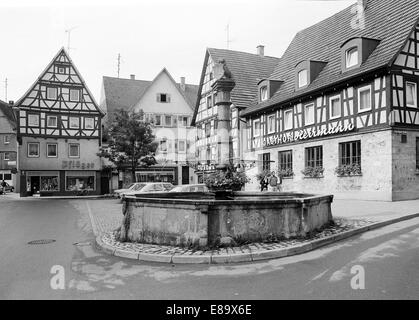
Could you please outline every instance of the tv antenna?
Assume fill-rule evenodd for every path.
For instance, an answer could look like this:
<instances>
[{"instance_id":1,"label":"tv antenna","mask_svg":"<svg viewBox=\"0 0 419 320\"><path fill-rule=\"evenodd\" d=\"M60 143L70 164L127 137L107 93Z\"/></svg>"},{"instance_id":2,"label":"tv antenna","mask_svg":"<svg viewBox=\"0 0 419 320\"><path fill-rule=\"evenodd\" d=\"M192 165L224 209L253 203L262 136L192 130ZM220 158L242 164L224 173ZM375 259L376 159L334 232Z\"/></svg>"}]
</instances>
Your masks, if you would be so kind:
<instances>
[{"instance_id":1,"label":"tv antenna","mask_svg":"<svg viewBox=\"0 0 419 320\"><path fill-rule=\"evenodd\" d=\"M4 83L5 81L5 101L7 101L8 95L8 91L7 93L8 87L8 80L6 77Z\"/></svg>"},{"instance_id":2,"label":"tv antenna","mask_svg":"<svg viewBox=\"0 0 419 320\"><path fill-rule=\"evenodd\" d=\"M79 27L77 26L75 26L65 30L65 33L67 33L67 52L70 53L70 50L75 48L71 48L70 46L71 40L71 32L75 29Z\"/></svg>"},{"instance_id":3,"label":"tv antenna","mask_svg":"<svg viewBox=\"0 0 419 320\"><path fill-rule=\"evenodd\" d=\"M226 38L227 49L229 49L231 41L232 42L233 42L230 38L230 23L227 23L226 28L225 27L226 32L227 40Z\"/></svg>"}]
</instances>

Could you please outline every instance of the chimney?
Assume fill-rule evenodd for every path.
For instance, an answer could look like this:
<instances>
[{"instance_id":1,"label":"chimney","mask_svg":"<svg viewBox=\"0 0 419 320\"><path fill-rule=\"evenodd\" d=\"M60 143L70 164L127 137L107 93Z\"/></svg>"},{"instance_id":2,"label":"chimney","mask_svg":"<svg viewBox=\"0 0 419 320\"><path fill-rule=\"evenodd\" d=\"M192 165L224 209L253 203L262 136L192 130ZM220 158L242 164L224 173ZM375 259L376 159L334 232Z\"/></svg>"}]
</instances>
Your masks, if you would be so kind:
<instances>
[{"instance_id":1,"label":"chimney","mask_svg":"<svg viewBox=\"0 0 419 320\"><path fill-rule=\"evenodd\" d=\"M135 74L131 74L130 77L131 80L135 80Z\"/></svg>"},{"instance_id":2,"label":"chimney","mask_svg":"<svg viewBox=\"0 0 419 320\"><path fill-rule=\"evenodd\" d=\"M180 80L180 86L183 91L185 91L185 77L181 77Z\"/></svg>"},{"instance_id":3,"label":"chimney","mask_svg":"<svg viewBox=\"0 0 419 320\"><path fill-rule=\"evenodd\" d=\"M264 46L262 45L258 45L257 48L257 53L258 55L263 57L264 55Z\"/></svg>"}]
</instances>

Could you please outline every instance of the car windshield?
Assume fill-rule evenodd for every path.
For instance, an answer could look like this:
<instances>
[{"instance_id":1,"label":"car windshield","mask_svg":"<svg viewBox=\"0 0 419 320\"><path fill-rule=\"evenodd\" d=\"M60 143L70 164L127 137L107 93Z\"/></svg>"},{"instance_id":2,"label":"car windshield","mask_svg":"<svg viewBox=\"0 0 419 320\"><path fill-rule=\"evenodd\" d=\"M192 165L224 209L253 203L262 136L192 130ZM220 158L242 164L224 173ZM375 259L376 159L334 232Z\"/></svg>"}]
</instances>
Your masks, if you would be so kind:
<instances>
[{"instance_id":1,"label":"car windshield","mask_svg":"<svg viewBox=\"0 0 419 320\"><path fill-rule=\"evenodd\" d=\"M128 190L132 190L134 188L136 184L134 183L130 184L127 188Z\"/></svg>"},{"instance_id":2,"label":"car windshield","mask_svg":"<svg viewBox=\"0 0 419 320\"><path fill-rule=\"evenodd\" d=\"M183 186L178 186L170 190L170 192L179 192L183 191Z\"/></svg>"},{"instance_id":3,"label":"car windshield","mask_svg":"<svg viewBox=\"0 0 419 320\"><path fill-rule=\"evenodd\" d=\"M135 184L131 190L136 191L138 191L142 189L143 187L144 189L145 184Z\"/></svg>"}]
</instances>

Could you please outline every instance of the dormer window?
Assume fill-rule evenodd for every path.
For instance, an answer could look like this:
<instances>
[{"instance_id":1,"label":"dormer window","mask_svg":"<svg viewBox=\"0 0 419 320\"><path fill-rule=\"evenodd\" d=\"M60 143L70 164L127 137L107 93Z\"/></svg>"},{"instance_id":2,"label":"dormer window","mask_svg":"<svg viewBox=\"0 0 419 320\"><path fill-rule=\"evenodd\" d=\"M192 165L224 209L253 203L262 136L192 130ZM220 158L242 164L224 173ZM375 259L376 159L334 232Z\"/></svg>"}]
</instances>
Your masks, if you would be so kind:
<instances>
[{"instance_id":1,"label":"dormer window","mask_svg":"<svg viewBox=\"0 0 419 320\"><path fill-rule=\"evenodd\" d=\"M298 84L299 88L301 88L308 85L308 73L307 69L303 69L305 70L301 70L298 74Z\"/></svg>"},{"instance_id":2,"label":"dormer window","mask_svg":"<svg viewBox=\"0 0 419 320\"><path fill-rule=\"evenodd\" d=\"M262 86L260 89L260 101L264 101L268 99L268 90L267 86Z\"/></svg>"},{"instance_id":3,"label":"dormer window","mask_svg":"<svg viewBox=\"0 0 419 320\"><path fill-rule=\"evenodd\" d=\"M359 62L359 52L357 47L354 47L346 51L346 68L349 68L357 66Z\"/></svg>"}]
</instances>

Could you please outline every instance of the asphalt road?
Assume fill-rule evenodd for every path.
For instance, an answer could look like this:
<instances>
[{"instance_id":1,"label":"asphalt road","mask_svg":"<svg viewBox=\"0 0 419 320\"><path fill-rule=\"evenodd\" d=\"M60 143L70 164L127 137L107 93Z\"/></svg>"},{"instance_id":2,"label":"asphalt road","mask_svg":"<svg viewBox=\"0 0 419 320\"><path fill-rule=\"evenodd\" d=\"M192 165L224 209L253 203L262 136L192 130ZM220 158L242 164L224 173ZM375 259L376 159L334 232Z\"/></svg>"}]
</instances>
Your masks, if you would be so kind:
<instances>
[{"instance_id":1,"label":"asphalt road","mask_svg":"<svg viewBox=\"0 0 419 320\"><path fill-rule=\"evenodd\" d=\"M0 196L0 299L293 299L419 299L419 218L395 224L298 256L255 263L228 265L173 265L146 263L108 256L92 247L94 237L84 200L14 200ZM64 272L63 289L52 289L51 279L56 280L58 275L50 273L54 266ZM43 245L28 245L29 240L53 239L57 242ZM362 282L362 272L365 276Z\"/></svg>"}]
</instances>

